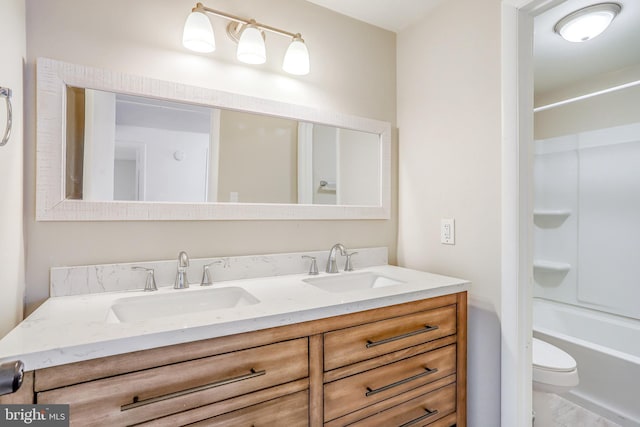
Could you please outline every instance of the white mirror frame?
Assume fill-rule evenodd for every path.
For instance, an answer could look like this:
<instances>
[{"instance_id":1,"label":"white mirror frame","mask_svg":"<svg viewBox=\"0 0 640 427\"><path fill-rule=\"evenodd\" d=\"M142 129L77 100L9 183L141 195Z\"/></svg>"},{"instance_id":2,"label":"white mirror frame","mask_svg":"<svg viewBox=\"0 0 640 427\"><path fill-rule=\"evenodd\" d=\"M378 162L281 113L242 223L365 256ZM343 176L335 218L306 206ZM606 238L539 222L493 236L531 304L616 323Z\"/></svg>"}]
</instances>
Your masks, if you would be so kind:
<instances>
[{"instance_id":1,"label":"white mirror frame","mask_svg":"<svg viewBox=\"0 0 640 427\"><path fill-rule=\"evenodd\" d=\"M36 221L103 221L126 220L275 220L390 219L391 129L390 123L269 100L127 74L109 70L87 67L39 57L37 65L37 154ZM65 199L66 105L66 86L72 86L148 97L283 117L372 133L380 135L380 192L381 206L243 203L206 203L95 201Z\"/></svg>"}]
</instances>

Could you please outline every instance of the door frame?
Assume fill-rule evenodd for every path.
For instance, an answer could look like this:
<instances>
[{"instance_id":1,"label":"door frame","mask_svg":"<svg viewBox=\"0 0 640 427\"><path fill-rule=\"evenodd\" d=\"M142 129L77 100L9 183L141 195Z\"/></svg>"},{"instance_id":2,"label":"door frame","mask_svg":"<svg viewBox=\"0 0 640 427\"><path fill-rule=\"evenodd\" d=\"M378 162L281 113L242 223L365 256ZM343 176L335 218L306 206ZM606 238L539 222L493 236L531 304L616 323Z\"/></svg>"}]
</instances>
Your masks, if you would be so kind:
<instances>
[{"instance_id":1,"label":"door frame","mask_svg":"<svg viewBox=\"0 0 640 427\"><path fill-rule=\"evenodd\" d=\"M501 425L506 426L530 426L532 418L532 357L531 353L532 333L532 282L533 172L533 155L532 151L533 135L533 21L535 16L565 0L503 0L501 26L502 89L502 199L501 260L502 264L501 281L501 329L502 335L501 358Z\"/></svg>"}]
</instances>

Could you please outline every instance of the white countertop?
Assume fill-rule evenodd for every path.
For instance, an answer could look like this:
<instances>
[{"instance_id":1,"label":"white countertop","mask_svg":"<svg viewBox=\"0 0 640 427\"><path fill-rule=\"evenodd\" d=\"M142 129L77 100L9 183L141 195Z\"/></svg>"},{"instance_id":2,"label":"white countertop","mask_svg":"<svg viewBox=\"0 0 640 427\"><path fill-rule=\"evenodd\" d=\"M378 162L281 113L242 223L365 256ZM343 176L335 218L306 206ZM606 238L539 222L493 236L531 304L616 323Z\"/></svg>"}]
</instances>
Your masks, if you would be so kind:
<instances>
[{"instance_id":1,"label":"white countertop","mask_svg":"<svg viewBox=\"0 0 640 427\"><path fill-rule=\"evenodd\" d=\"M18 359L24 361L26 371L141 350L292 324L460 292L468 290L471 283L465 280L387 265L359 269L351 274L368 271L404 282L393 286L337 293L328 292L302 281L311 277L335 276L325 273L315 276L301 274L217 282L207 288L194 285L187 289L178 290L168 287L152 293L137 291L114 292L50 298L33 313L0 341L0 362ZM239 286L260 300L257 304L218 310L211 312L199 312L124 323L108 321L111 306L117 300L128 297L204 291L208 289Z\"/></svg>"}]
</instances>

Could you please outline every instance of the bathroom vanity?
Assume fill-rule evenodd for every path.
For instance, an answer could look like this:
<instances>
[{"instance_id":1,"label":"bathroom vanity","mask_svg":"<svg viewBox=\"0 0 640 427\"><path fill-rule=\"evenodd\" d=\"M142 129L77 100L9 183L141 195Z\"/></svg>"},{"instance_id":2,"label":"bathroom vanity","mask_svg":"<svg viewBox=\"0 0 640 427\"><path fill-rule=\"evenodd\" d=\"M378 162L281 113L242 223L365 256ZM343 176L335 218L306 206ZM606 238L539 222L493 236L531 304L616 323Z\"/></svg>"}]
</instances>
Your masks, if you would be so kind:
<instances>
[{"instance_id":1,"label":"bathroom vanity","mask_svg":"<svg viewBox=\"0 0 640 427\"><path fill-rule=\"evenodd\" d=\"M182 251L179 260L93 266L51 268L50 298L0 341L0 362L22 360L27 372L19 392L0 397L0 403L70 404L70 424L80 426L160 425L269 426L466 426L466 343L467 281L388 265L387 248L358 249L355 261L339 244L331 251L192 260ZM391 123L124 73L39 58L37 66L37 154L36 221L251 220L316 220L389 219L391 214ZM204 135L192 154L186 147L171 145L169 164L181 170L196 171L187 161L200 159L200 178L178 187L178 199L155 198L141 190L140 182L151 183L152 168L146 169L145 178L130 186L136 197L114 198L114 179L105 179L108 191L90 184L101 179L84 179L86 170L114 169L115 161L136 158L136 169L158 164L165 178L167 165L143 161L144 147L132 148L128 132L157 127L144 123L108 123L109 132L95 132L102 137L86 138L79 129L106 127L77 113L73 99L94 105L126 109L136 105L148 112L167 109L206 119L197 126ZM288 177L299 191L265 200L261 175L242 181L257 182L260 198L252 198L253 189L228 189L221 183L234 177L221 168L236 161L219 158L226 128L235 128L238 112L246 123L257 123L261 133L267 116L273 128L286 125L298 155L296 173ZM343 160L326 165L339 175L314 177L313 144L340 149L326 158ZM326 266L325 273L309 276L309 256ZM336 247L347 257L337 265L330 263ZM95 149L110 154L86 160L83 155ZM198 197L182 199L185 188L198 189ZM166 133L167 118L155 116L161 130ZM282 190L281 182L273 182L271 187ZM201 276L204 287L192 282Z\"/></svg>"},{"instance_id":2,"label":"bathroom vanity","mask_svg":"<svg viewBox=\"0 0 640 427\"><path fill-rule=\"evenodd\" d=\"M67 332L73 334L62 346L21 355L28 370L23 387L16 394L0 397L0 403L70 404L71 425L133 425L158 426L197 425L232 426L244 425L299 426L466 426L466 349L467 311L466 292L470 283L462 280L385 265L364 268L352 273L322 274L313 278L304 274L233 281L232 285L254 296L259 302L231 310L223 308L214 312L130 321L105 320L104 314L123 302L123 294L131 298L153 298L157 296L208 295L201 292L229 288L230 282L221 282L208 289L162 290L157 293L116 292L90 296L51 298L42 309L54 329L63 304L79 297L85 304L85 315L103 310L103 326L90 319ZM6 349L13 339L25 339L29 326L0 341L0 360L7 358ZM380 287L361 288L364 278L387 281ZM38 311L24 323L38 323ZM81 328L92 329L93 340ZM342 289L329 288L338 282Z\"/></svg>"}]
</instances>

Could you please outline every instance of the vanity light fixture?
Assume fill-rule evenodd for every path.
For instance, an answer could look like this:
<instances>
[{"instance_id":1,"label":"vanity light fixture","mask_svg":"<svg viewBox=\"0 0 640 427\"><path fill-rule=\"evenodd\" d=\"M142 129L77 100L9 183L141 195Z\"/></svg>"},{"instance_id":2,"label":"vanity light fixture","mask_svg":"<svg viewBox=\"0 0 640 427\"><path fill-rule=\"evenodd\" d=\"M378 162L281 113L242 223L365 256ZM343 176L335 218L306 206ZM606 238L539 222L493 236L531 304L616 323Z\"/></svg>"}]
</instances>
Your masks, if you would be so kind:
<instances>
[{"instance_id":1,"label":"vanity light fixture","mask_svg":"<svg viewBox=\"0 0 640 427\"><path fill-rule=\"evenodd\" d=\"M183 35L183 45L190 50L202 53L207 53L215 50L215 39L210 20L206 14L209 13L232 21L227 25L227 33L231 39L238 43L236 56L239 61L250 64L263 64L266 60L265 31L291 38L291 42L285 54L283 62L283 70L293 75L305 75L309 73L309 53L300 33L293 33L257 22L252 19L246 19L206 7L201 3L197 3L186 20Z\"/></svg>"},{"instance_id":2,"label":"vanity light fixture","mask_svg":"<svg viewBox=\"0 0 640 427\"><path fill-rule=\"evenodd\" d=\"M240 34L237 49L237 59L242 62L249 64L262 64L266 62L266 50L264 33L255 25L255 21L251 20L249 24L245 25Z\"/></svg>"},{"instance_id":3,"label":"vanity light fixture","mask_svg":"<svg viewBox=\"0 0 640 427\"><path fill-rule=\"evenodd\" d=\"M596 37L606 30L613 20L620 12L622 8L618 3L599 3L575 11L559 20L553 30L569 42L583 42L592 39Z\"/></svg>"}]
</instances>

